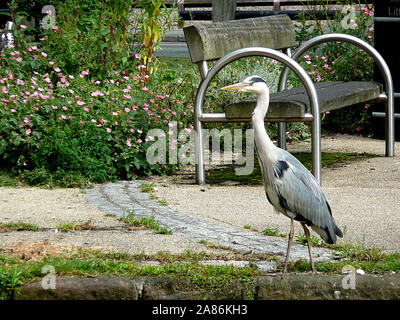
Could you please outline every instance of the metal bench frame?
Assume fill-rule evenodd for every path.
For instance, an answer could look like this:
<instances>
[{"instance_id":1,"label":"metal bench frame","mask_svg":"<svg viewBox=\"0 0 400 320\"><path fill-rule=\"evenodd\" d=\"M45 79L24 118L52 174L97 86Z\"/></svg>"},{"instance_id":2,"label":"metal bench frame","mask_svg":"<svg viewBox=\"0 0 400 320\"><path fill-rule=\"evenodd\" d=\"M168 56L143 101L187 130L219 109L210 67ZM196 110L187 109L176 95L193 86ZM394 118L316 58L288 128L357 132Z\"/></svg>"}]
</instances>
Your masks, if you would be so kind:
<instances>
[{"instance_id":1,"label":"metal bench frame","mask_svg":"<svg viewBox=\"0 0 400 320\"><path fill-rule=\"evenodd\" d=\"M364 50L370 54L379 68L384 80L386 92L380 95L380 100L385 101L386 114L385 129L385 155L388 157L394 156L394 91L391 73L387 64L383 58L376 49L366 42L356 37L346 34L333 33L319 36L305 42L296 50L292 56L292 59L297 60L302 56L310 49L315 46L323 43L336 41L350 43ZM289 71L287 68L282 72L279 84L279 90L282 91L286 89L286 87ZM286 135L285 134L285 123L280 123L279 134L281 143L281 147L285 148Z\"/></svg>"},{"instance_id":2,"label":"metal bench frame","mask_svg":"<svg viewBox=\"0 0 400 320\"><path fill-rule=\"evenodd\" d=\"M225 113L204 113L203 108L205 100L205 94L212 80L218 73L223 68L234 61L244 57L255 56L262 56L274 59L284 64L285 68L280 77L278 86L278 90L282 91L286 89L287 80L289 72L293 71L302 81L310 101L311 113L305 113L304 118L295 121L312 121L312 173L320 184L321 182L321 143L320 110L317 92L313 83L306 71L298 64L296 60L303 55L306 51L315 46L322 43L334 41L348 42L361 48L371 55L378 66L383 76L386 91L379 96L380 100L385 101L386 105L386 156L394 156L394 98L392 78L388 66L380 54L371 45L360 39L350 35L337 33L319 36L304 42L292 56L290 48L283 49L284 53L280 51L273 49L261 47L251 47L235 50L227 54L221 58L209 69L206 60L197 62L202 79L197 92L195 107L195 131L197 132L195 144L196 152L196 180L198 184L205 184L204 151L204 138L202 132L202 123L211 122L232 122L232 120L226 118ZM286 121L279 123L279 134L278 145L282 148L286 148L286 122L295 122L291 118Z\"/></svg>"}]
</instances>

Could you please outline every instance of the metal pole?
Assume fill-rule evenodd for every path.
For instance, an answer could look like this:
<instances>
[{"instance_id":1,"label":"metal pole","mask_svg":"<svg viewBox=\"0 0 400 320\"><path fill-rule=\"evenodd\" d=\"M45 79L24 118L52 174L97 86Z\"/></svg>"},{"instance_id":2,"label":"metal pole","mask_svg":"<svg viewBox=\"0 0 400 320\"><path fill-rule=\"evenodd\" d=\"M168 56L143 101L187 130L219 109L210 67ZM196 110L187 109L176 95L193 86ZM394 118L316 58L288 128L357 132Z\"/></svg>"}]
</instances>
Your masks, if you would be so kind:
<instances>
[{"instance_id":1,"label":"metal pole","mask_svg":"<svg viewBox=\"0 0 400 320\"><path fill-rule=\"evenodd\" d=\"M197 184L205 184L205 176L204 153L204 141L202 131L202 126L201 119L203 111L203 104L197 104L196 102L195 113L194 112L195 120L194 126L195 132L195 150L196 148L195 156L195 160L196 180ZM200 74L203 80L207 77L208 71L208 66L206 61L202 61L198 63Z\"/></svg>"},{"instance_id":2,"label":"metal pole","mask_svg":"<svg viewBox=\"0 0 400 320\"><path fill-rule=\"evenodd\" d=\"M279 122L278 127L278 146L281 148L286 150L286 126L287 128L286 122ZM291 57L291 50L292 49L288 48L284 50L284 52L287 56ZM285 89L285 85L282 85L280 82L278 86L278 91L284 91Z\"/></svg>"}]
</instances>

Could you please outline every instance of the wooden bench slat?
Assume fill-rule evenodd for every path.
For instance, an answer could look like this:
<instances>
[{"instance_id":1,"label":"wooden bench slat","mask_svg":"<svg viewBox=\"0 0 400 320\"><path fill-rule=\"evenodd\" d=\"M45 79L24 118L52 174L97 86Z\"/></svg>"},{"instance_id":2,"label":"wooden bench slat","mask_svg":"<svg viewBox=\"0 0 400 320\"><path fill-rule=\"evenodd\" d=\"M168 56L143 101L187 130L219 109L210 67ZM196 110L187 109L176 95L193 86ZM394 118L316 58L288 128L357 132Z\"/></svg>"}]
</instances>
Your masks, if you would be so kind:
<instances>
[{"instance_id":1,"label":"wooden bench slat","mask_svg":"<svg viewBox=\"0 0 400 320\"><path fill-rule=\"evenodd\" d=\"M216 60L235 50L248 47L265 47L275 49L281 49L293 47L295 44L295 35L294 26L288 15L277 15L273 16L229 21L206 24L188 26L183 29L189 50L192 62L195 63L202 61L209 61Z\"/></svg>"},{"instance_id":2,"label":"wooden bench slat","mask_svg":"<svg viewBox=\"0 0 400 320\"><path fill-rule=\"evenodd\" d=\"M377 99L382 92L382 85L376 82L358 81L347 82L339 81L337 82L324 82L315 84L319 99L321 113L331 110L339 109L340 108ZM304 87L301 87L271 94L270 103L266 119L299 119L304 118L306 113L311 113L310 105L308 96ZM256 103L256 99L251 99L231 104L225 107L226 119L249 119L255 107Z\"/></svg>"}]
</instances>

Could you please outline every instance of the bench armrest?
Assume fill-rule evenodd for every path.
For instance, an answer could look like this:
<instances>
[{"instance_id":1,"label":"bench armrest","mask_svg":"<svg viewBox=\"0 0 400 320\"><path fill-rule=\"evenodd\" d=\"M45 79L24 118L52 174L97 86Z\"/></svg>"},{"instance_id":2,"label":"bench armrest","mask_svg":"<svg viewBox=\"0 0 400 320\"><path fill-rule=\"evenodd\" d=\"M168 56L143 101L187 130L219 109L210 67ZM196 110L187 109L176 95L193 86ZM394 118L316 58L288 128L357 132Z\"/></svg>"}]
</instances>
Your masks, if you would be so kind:
<instances>
[{"instance_id":1,"label":"bench armrest","mask_svg":"<svg viewBox=\"0 0 400 320\"><path fill-rule=\"evenodd\" d=\"M327 34L315 37L305 42L293 53L292 58L297 61L301 56L311 48L319 44L329 42L337 41L350 43L366 51L374 60L381 72L385 83L385 90L387 99L386 108L386 127L387 137L386 141L387 145L386 152L386 156L394 156L394 94L392 76L389 67L383 58L377 50L365 41L351 35L338 33L333 33L331 34ZM278 87L280 91L285 90L290 69L286 68L281 74Z\"/></svg>"}]
</instances>

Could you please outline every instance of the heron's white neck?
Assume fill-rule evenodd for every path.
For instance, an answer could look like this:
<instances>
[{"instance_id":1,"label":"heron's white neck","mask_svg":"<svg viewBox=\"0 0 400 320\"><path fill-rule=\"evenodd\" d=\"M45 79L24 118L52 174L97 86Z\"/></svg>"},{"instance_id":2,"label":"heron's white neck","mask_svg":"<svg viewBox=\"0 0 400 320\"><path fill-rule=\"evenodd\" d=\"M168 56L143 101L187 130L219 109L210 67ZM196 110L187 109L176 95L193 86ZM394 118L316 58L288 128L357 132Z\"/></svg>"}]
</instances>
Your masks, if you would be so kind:
<instances>
[{"instance_id":1,"label":"heron's white neck","mask_svg":"<svg viewBox=\"0 0 400 320\"><path fill-rule=\"evenodd\" d=\"M271 151L275 146L271 140L266 132L264 123L264 119L266 114L268 110L269 102L269 93L267 90L258 94L257 103L256 107L252 115L252 124L254 131L255 142L259 153L266 153L269 157L273 154Z\"/></svg>"}]
</instances>

